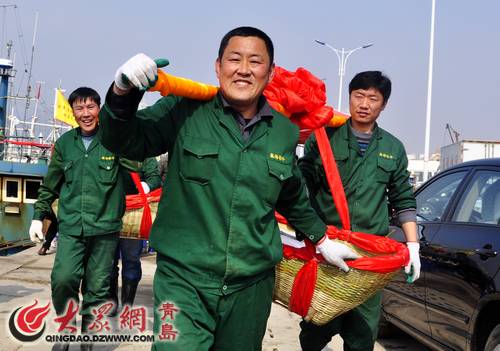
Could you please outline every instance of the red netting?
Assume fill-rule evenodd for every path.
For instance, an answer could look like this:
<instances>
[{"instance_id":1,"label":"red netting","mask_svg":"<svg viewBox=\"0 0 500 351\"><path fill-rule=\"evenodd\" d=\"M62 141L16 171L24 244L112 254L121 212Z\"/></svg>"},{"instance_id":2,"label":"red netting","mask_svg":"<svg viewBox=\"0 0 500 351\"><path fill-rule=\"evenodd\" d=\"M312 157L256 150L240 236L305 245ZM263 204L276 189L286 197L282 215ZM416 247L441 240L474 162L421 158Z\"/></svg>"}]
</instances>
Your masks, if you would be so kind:
<instances>
[{"instance_id":1,"label":"red netting","mask_svg":"<svg viewBox=\"0 0 500 351\"><path fill-rule=\"evenodd\" d=\"M301 131L300 136L300 142L304 142L312 131L327 124L334 117L334 112L332 107L326 105L326 90L324 82L319 79L307 70L303 68L298 68L294 73L276 65L273 80L267 86L264 92L265 96L272 107L288 116L294 123L298 125Z\"/></svg>"}]
</instances>

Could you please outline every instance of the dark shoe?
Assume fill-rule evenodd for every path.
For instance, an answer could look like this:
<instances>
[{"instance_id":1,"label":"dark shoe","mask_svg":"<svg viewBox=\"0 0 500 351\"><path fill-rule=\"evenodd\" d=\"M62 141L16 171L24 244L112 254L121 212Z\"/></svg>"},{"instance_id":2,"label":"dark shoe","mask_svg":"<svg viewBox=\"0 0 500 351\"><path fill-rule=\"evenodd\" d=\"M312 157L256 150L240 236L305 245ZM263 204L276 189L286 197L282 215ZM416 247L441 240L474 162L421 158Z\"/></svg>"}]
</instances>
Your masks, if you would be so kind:
<instances>
[{"instance_id":1,"label":"dark shoe","mask_svg":"<svg viewBox=\"0 0 500 351\"><path fill-rule=\"evenodd\" d=\"M54 351L68 351L69 349L70 344L68 343L60 344L62 343L55 343L52 348L51 350Z\"/></svg>"},{"instance_id":2,"label":"dark shoe","mask_svg":"<svg viewBox=\"0 0 500 351\"><path fill-rule=\"evenodd\" d=\"M46 255L48 250L48 249L42 246L38 251L38 255Z\"/></svg>"},{"instance_id":3,"label":"dark shoe","mask_svg":"<svg viewBox=\"0 0 500 351\"><path fill-rule=\"evenodd\" d=\"M138 285L138 282L134 282L125 280L122 281L121 298L122 308L126 305L132 306L135 299L135 297Z\"/></svg>"}]
</instances>

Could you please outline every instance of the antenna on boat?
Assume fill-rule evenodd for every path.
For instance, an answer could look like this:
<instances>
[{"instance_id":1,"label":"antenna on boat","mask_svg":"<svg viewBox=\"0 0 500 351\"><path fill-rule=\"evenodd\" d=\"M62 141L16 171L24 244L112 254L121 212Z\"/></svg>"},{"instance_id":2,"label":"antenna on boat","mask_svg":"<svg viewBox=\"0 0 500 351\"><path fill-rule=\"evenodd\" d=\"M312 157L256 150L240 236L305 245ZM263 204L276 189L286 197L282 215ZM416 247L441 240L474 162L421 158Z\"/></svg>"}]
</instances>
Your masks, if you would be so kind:
<instances>
[{"instance_id":1,"label":"antenna on boat","mask_svg":"<svg viewBox=\"0 0 500 351\"><path fill-rule=\"evenodd\" d=\"M36 36L37 32L38 20L39 12L37 11L35 16L35 20L33 37L31 55L28 73L26 101L24 115L24 122L26 122L27 111L28 111L30 103L31 83L32 71L33 63L35 48Z\"/></svg>"},{"instance_id":2,"label":"antenna on boat","mask_svg":"<svg viewBox=\"0 0 500 351\"><path fill-rule=\"evenodd\" d=\"M38 113L38 107L40 98L41 90L41 85L45 83L46 82L40 81L36 81L37 84L35 96L35 104L33 116L30 124L29 137L34 139L35 137L34 133L35 123L38 118L37 111Z\"/></svg>"}]
</instances>

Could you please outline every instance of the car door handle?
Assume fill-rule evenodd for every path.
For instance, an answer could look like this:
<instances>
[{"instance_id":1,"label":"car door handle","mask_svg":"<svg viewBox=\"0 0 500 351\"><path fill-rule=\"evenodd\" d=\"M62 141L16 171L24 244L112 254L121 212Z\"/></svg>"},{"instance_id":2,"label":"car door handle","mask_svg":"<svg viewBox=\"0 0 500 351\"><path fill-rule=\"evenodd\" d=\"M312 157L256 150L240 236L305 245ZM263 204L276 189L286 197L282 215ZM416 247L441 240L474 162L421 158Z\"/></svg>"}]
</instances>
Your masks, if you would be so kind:
<instances>
[{"instance_id":1,"label":"car door handle","mask_svg":"<svg viewBox=\"0 0 500 351\"><path fill-rule=\"evenodd\" d=\"M483 257L496 257L498 253L498 252L492 249L486 248L480 248L482 249L477 249L476 248L475 253Z\"/></svg>"}]
</instances>

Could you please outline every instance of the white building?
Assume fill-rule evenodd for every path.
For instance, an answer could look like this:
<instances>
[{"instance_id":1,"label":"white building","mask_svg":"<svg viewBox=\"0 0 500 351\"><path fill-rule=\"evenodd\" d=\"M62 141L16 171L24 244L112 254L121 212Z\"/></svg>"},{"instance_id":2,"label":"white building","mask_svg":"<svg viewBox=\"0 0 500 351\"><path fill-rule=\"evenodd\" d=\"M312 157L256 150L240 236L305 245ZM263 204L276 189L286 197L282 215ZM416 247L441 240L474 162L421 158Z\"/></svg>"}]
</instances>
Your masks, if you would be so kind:
<instances>
[{"instance_id":1,"label":"white building","mask_svg":"<svg viewBox=\"0 0 500 351\"><path fill-rule=\"evenodd\" d=\"M460 140L458 142L441 147L440 169L443 170L453 165L472 160L488 158L500 157L500 141L470 140Z\"/></svg>"},{"instance_id":2,"label":"white building","mask_svg":"<svg viewBox=\"0 0 500 351\"><path fill-rule=\"evenodd\" d=\"M422 154L418 155L414 154L408 154L408 171L410 172L410 176L412 180L416 186L420 185L424 180L424 173L427 169L428 179L438 172L440 168L439 154L431 154L431 156L425 168L424 155Z\"/></svg>"}]
</instances>

